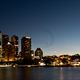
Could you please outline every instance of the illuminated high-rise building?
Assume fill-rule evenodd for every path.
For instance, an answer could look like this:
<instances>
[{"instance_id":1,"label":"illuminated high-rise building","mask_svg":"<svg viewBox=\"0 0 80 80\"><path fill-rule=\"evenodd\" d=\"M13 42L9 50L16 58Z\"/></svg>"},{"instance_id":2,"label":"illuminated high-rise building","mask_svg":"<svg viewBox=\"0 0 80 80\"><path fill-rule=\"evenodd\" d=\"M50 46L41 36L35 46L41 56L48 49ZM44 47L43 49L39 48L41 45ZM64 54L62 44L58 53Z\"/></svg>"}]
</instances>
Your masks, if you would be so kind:
<instances>
[{"instance_id":1,"label":"illuminated high-rise building","mask_svg":"<svg viewBox=\"0 0 80 80\"><path fill-rule=\"evenodd\" d=\"M7 47L5 51L4 60L5 61L14 61L15 59L15 53L14 55L15 51L15 46L12 45L11 42L8 42L6 46Z\"/></svg>"},{"instance_id":2,"label":"illuminated high-rise building","mask_svg":"<svg viewBox=\"0 0 80 80\"><path fill-rule=\"evenodd\" d=\"M0 30L0 62L2 57L3 58L6 54L7 44L7 43L9 40L9 36L5 34L3 34Z\"/></svg>"},{"instance_id":3,"label":"illuminated high-rise building","mask_svg":"<svg viewBox=\"0 0 80 80\"><path fill-rule=\"evenodd\" d=\"M7 44L9 41L9 36L5 34L2 34L2 53L4 57L6 53Z\"/></svg>"},{"instance_id":4,"label":"illuminated high-rise building","mask_svg":"<svg viewBox=\"0 0 80 80\"><path fill-rule=\"evenodd\" d=\"M23 37L21 40L21 51L27 54L29 54L31 50L31 38L29 37Z\"/></svg>"},{"instance_id":5,"label":"illuminated high-rise building","mask_svg":"<svg viewBox=\"0 0 80 80\"><path fill-rule=\"evenodd\" d=\"M24 61L27 63L25 64L30 64L31 62L31 37L23 37L21 40L21 54L24 59Z\"/></svg>"},{"instance_id":6,"label":"illuminated high-rise building","mask_svg":"<svg viewBox=\"0 0 80 80\"><path fill-rule=\"evenodd\" d=\"M14 34L11 38L11 42L12 44L15 48L15 56L19 55L18 54L18 45L19 47L18 42L18 37L15 35Z\"/></svg>"}]
</instances>

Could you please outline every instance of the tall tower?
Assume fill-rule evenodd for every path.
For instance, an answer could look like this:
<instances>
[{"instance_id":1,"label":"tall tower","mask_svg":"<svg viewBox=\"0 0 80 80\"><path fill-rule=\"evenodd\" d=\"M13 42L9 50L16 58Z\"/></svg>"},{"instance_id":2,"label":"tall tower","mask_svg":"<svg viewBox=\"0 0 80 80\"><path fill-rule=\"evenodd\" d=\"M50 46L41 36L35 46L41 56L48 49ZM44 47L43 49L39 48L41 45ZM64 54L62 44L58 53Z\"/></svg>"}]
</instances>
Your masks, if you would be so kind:
<instances>
[{"instance_id":1,"label":"tall tower","mask_svg":"<svg viewBox=\"0 0 80 80\"><path fill-rule=\"evenodd\" d=\"M9 36L5 34L2 34L2 51L3 57L6 53L7 44L9 41Z\"/></svg>"},{"instance_id":2,"label":"tall tower","mask_svg":"<svg viewBox=\"0 0 80 80\"><path fill-rule=\"evenodd\" d=\"M5 52L6 52L4 57L4 61L14 61L15 59L15 54L14 56L15 51L15 47L10 43L12 42L8 42L6 46L7 47Z\"/></svg>"},{"instance_id":3,"label":"tall tower","mask_svg":"<svg viewBox=\"0 0 80 80\"><path fill-rule=\"evenodd\" d=\"M21 40L21 54L24 59L24 62L27 62L24 64L31 64L31 37L23 37Z\"/></svg>"},{"instance_id":4,"label":"tall tower","mask_svg":"<svg viewBox=\"0 0 80 80\"><path fill-rule=\"evenodd\" d=\"M3 34L0 30L0 60L1 62L1 58L4 57L5 57L6 54L7 44L9 40L9 36L5 34Z\"/></svg>"},{"instance_id":5,"label":"tall tower","mask_svg":"<svg viewBox=\"0 0 80 80\"><path fill-rule=\"evenodd\" d=\"M11 42L12 44L15 48L15 56L19 55L18 54L18 45L19 47L18 42L18 36L14 35L11 37Z\"/></svg>"},{"instance_id":6,"label":"tall tower","mask_svg":"<svg viewBox=\"0 0 80 80\"><path fill-rule=\"evenodd\" d=\"M31 50L31 38L29 37L23 37L21 40L21 51L27 54L29 54Z\"/></svg>"}]
</instances>

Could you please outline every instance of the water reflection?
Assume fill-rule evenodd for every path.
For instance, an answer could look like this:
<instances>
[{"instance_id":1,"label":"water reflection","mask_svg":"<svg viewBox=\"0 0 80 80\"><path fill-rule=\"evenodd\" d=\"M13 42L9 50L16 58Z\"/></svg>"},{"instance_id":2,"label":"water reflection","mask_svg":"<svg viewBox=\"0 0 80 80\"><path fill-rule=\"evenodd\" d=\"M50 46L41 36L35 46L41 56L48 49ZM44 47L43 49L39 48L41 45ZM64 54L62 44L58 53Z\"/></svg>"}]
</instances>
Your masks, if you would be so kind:
<instances>
[{"instance_id":1,"label":"water reflection","mask_svg":"<svg viewBox=\"0 0 80 80\"><path fill-rule=\"evenodd\" d=\"M60 80L64 80L63 68L61 66L60 71Z\"/></svg>"},{"instance_id":2,"label":"water reflection","mask_svg":"<svg viewBox=\"0 0 80 80\"><path fill-rule=\"evenodd\" d=\"M6 67L8 68L0 68L0 80L16 80L16 78L15 71L13 69L15 68ZM13 76L14 76L14 77L13 78Z\"/></svg>"},{"instance_id":3,"label":"water reflection","mask_svg":"<svg viewBox=\"0 0 80 80\"><path fill-rule=\"evenodd\" d=\"M49 68L43 67L36 67L32 68L22 67L11 68L13 67L9 67L5 68L0 68L0 80L80 80L80 68L76 67L78 68L70 67L72 68L65 67L59 68L61 67L47 67Z\"/></svg>"},{"instance_id":4,"label":"water reflection","mask_svg":"<svg viewBox=\"0 0 80 80\"><path fill-rule=\"evenodd\" d=\"M0 80L31 80L31 76L32 72L31 74L32 69L31 71L32 68L25 68L27 67L21 68L15 68L10 67L6 68L0 68Z\"/></svg>"},{"instance_id":5,"label":"water reflection","mask_svg":"<svg viewBox=\"0 0 80 80\"><path fill-rule=\"evenodd\" d=\"M17 68L16 71L17 80L32 80L30 79L31 77L32 72L31 74L32 68L28 68L24 67L25 68Z\"/></svg>"}]
</instances>

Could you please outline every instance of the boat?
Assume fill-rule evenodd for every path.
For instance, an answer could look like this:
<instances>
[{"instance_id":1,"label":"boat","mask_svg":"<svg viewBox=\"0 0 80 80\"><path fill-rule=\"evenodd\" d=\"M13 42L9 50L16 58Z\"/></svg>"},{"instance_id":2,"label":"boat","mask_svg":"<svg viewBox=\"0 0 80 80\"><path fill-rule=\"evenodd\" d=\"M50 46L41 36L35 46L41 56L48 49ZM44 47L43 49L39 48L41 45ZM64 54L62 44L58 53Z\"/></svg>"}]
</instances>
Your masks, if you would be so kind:
<instances>
[{"instance_id":1,"label":"boat","mask_svg":"<svg viewBox=\"0 0 80 80\"><path fill-rule=\"evenodd\" d=\"M6 65L2 64L4 65L0 65L0 67L11 67L13 65L9 65L5 64Z\"/></svg>"},{"instance_id":2,"label":"boat","mask_svg":"<svg viewBox=\"0 0 80 80\"><path fill-rule=\"evenodd\" d=\"M31 65L27 65L27 67L31 67Z\"/></svg>"}]
</instances>

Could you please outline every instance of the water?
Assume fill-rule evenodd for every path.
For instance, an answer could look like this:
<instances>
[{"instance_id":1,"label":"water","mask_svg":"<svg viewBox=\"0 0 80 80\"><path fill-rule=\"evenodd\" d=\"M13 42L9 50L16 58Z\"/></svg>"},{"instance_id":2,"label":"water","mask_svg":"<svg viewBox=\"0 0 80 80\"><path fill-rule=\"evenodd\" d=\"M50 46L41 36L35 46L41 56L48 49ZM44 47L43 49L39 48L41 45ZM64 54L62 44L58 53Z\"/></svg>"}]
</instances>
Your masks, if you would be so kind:
<instances>
[{"instance_id":1,"label":"water","mask_svg":"<svg viewBox=\"0 0 80 80\"><path fill-rule=\"evenodd\" d=\"M32 67L34 68L21 67L11 68L13 67L8 67L6 68L0 68L0 80L80 80L80 68L78 67Z\"/></svg>"}]
</instances>

